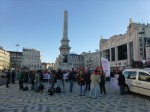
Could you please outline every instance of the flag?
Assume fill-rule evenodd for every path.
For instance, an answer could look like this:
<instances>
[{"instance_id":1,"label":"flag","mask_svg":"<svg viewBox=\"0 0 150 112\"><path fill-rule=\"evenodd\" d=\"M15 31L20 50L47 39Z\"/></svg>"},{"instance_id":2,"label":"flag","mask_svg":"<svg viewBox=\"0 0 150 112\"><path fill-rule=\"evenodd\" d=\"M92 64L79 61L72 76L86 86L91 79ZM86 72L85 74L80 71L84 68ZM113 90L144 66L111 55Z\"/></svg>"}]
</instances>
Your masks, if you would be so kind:
<instances>
[{"instance_id":1,"label":"flag","mask_svg":"<svg viewBox=\"0 0 150 112\"><path fill-rule=\"evenodd\" d=\"M110 62L105 58L101 57L101 61L103 70L105 73L106 77L110 77Z\"/></svg>"}]
</instances>

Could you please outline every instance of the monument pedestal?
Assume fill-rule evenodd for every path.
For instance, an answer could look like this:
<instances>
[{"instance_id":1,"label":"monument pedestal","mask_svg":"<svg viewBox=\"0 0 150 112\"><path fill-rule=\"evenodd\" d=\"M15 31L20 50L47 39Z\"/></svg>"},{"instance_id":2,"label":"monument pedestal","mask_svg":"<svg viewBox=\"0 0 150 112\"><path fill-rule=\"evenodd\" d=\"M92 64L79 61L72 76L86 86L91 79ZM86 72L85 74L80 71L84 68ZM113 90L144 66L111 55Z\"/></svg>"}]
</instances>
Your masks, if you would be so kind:
<instances>
[{"instance_id":1,"label":"monument pedestal","mask_svg":"<svg viewBox=\"0 0 150 112\"><path fill-rule=\"evenodd\" d=\"M62 63L64 62L60 63L59 64L59 68L63 70L71 70L72 69L72 65L68 63Z\"/></svg>"}]
</instances>

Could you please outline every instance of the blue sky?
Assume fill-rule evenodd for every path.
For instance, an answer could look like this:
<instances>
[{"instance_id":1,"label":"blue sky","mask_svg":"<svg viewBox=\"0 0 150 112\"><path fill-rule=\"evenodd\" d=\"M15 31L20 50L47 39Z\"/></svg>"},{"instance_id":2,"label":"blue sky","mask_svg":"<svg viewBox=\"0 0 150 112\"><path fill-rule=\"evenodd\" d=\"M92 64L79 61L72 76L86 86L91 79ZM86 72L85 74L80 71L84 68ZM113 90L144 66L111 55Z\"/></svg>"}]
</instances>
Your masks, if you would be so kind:
<instances>
[{"instance_id":1,"label":"blue sky","mask_svg":"<svg viewBox=\"0 0 150 112\"><path fill-rule=\"evenodd\" d=\"M80 53L89 51L93 52L97 49L99 49L99 42L101 34L105 38L109 38L114 35L119 34L123 34L127 31L127 27L129 23L129 18L132 18L134 22L140 23L138 22L150 23L150 0L0 0L0 44L4 49L9 50L16 51L17 49L16 44L19 44L19 51L22 51L22 47L29 48L33 48L41 51L42 62L55 62L56 57L59 55L59 48L61 44L60 42L62 38L63 34L64 9L68 11L68 37L70 41L71 52Z\"/></svg>"}]
</instances>

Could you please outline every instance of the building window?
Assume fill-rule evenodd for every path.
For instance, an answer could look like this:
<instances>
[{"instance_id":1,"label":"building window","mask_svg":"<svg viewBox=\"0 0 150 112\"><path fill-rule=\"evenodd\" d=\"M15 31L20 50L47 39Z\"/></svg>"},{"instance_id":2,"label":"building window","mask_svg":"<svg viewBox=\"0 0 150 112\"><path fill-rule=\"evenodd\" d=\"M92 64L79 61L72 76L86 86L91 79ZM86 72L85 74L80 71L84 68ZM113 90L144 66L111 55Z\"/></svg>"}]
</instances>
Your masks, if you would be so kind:
<instances>
[{"instance_id":1,"label":"building window","mask_svg":"<svg viewBox=\"0 0 150 112\"><path fill-rule=\"evenodd\" d=\"M127 44L122 44L124 45L118 46L118 60L123 60L127 59Z\"/></svg>"},{"instance_id":2,"label":"building window","mask_svg":"<svg viewBox=\"0 0 150 112\"><path fill-rule=\"evenodd\" d=\"M136 73L138 72L125 71L124 74L125 77L129 79L136 79Z\"/></svg>"},{"instance_id":3,"label":"building window","mask_svg":"<svg viewBox=\"0 0 150 112\"><path fill-rule=\"evenodd\" d=\"M111 48L111 61L115 61L115 48Z\"/></svg>"},{"instance_id":4,"label":"building window","mask_svg":"<svg viewBox=\"0 0 150 112\"><path fill-rule=\"evenodd\" d=\"M130 56L130 60L131 64L133 60L134 62L134 53L133 46L133 42L130 42L129 45Z\"/></svg>"}]
</instances>

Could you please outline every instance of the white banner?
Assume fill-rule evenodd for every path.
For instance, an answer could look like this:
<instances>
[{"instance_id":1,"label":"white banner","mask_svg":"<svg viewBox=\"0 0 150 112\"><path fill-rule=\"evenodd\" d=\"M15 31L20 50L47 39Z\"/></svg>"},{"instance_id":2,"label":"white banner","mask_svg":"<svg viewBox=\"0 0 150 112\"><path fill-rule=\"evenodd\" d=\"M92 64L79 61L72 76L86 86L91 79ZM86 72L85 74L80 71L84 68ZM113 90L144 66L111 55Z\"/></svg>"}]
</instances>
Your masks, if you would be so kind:
<instances>
[{"instance_id":1,"label":"white banner","mask_svg":"<svg viewBox=\"0 0 150 112\"><path fill-rule=\"evenodd\" d=\"M110 62L105 58L101 57L101 59L102 67L105 73L106 77L110 77Z\"/></svg>"}]
</instances>

